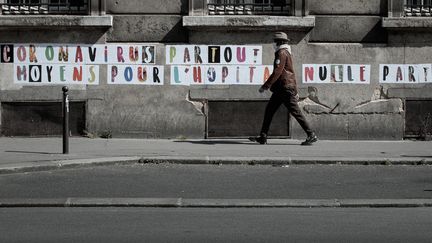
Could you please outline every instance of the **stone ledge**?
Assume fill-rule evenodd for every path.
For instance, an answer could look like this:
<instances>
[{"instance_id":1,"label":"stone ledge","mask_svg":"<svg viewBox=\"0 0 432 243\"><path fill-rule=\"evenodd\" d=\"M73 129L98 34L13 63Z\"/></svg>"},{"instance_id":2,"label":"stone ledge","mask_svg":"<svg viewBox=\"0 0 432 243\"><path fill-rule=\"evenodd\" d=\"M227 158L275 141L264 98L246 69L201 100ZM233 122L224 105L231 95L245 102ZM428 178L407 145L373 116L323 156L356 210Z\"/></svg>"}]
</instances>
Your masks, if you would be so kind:
<instances>
[{"instance_id":1,"label":"stone ledge","mask_svg":"<svg viewBox=\"0 0 432 243\"><path fill-rule=\"evenodd\" d=\"M268 30L285 30L289 29L296 30L305 31L309 30L315 26L315 16L300 17L268 16L183 16L183 26L193 30L208 30L209 28L213 29L234 30L255 30L259 29Z\"/></svg>"},{"instance_id":2,"label":"stone ledge","mask_svg":"<svg viewBox=\"0 0 432 243\"><path fill-rule=\"evenodd\" d=\"M391 98L403 98L401 99L408 98L412 98L431 99L432 97L432 85L431 87L427 86L428 87L422 86L424 87L412 88L407 87L395 88L388 88L388 96Z\"/></svg>"},{"instance_id":3,"label":"stone ledge","mask_svg":"<svg viewBox=\"0 0 432 243\"><path fill-rule=\"evenodd\" d=\"M104 28L108 29L112 27L113 23L113 19L112 16L76 16L54 15L48 15L46 16L0 16L0 29L53 29L76 28Z\"/></svg>"},{"instance_id":4,"label":"stone ledge","mask_svg":"<svg viewBox=\"0 0 432 243\"><path fill-rule=\"evenodd\" d=\"M394 29L403 29L403 30L415 28L422 29L432 29L432 18L428 17L387 17L382 19L382 26L383 28Z\"/></svg>"}]
</instances>

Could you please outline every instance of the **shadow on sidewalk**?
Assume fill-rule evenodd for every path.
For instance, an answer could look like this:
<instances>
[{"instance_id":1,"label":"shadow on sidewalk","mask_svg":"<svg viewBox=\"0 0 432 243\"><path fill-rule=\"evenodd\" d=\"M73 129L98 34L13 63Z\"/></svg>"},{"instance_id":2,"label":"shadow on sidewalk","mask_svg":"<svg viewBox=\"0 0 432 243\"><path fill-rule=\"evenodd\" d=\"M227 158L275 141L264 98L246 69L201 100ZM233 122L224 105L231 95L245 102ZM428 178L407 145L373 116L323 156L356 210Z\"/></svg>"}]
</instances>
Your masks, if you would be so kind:
<instances>
[{"instance_id":1,"label":"shadow on sidewalk","mask_svg":"<svg viewBox=\"0 0 432 243\"><path fill-rule=\"evenodd\" d=\"M63 154L61 153L44 152L30 151L15 151L11 150L9 151L4 151L7 153L17 153L32 154L39 154L54 155Z\"/></svg>"},{"instance_id":2,"label":"shadow on sidewalk","mask_svg":"<svg viewBox=\"0 0 432 243\"><path fill-rule=\"evenodd\" d=\"M414 158L432 158L432 155L400 155L401 157Z\"/></svg>"},{"instance_id":3,"label":"shadow on sidewalk","mask_svg":"<svg viewBox=\"0 0 432 243\"><path fill-rule=\"evenodd\" d=\"M284 145L293 146L297 146L301 145L297 143L280 143L273 142L272 144L271 139L268 144L264 145L263 145L246 140L244 141L239 141L219 140L201 140L197 141L181 140L177 140L173 142L180 143L186 143L199 144L206 145L225 144L230 144L249 145L265 146L274 145Z\"/></svg>"},{"instance_id":4,"label":"shadow on sidewalk","mask_svg":"<svg viewBox=\"0 0 432 243\"><path fill-rule=\"evenodd\" d=\"M253 143L245 141L245 142L240 141L236 141L218 140L204 140L196 141L182 140L178 140L173 142L180 143L184 143L201 144L206 145L223 144L253 144Z\"/></svg>"}]
</instances>

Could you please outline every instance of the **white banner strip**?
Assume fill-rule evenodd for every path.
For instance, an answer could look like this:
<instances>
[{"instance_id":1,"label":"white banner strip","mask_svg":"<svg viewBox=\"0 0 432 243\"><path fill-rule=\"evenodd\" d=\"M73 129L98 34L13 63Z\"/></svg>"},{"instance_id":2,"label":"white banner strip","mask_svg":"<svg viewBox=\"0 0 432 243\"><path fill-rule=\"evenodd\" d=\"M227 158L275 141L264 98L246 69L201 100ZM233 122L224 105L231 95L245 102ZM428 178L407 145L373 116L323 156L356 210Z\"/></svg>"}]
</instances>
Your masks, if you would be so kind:
<instances>
[{"instance_id":1,"label":"white banner strip","mask_svg":"<svg viewBox=\"0 0 432 243\"><path fill-rule=\"evenodd\" d=\"M360 64L303 64L302 73L302 83L307 84L333 83L352 84L370 84L370 77L371 69L370 65Z\"/></svg>"},{"instance_id":2,"label":"white banner strip","mask_svg":"<svg viewBox=\"0 0 432 243\"><path fill-rule=\"evenodd\" d=\"M271 65L248 66L246 65L194 65L190 66L180 65L173 65L171 68L171 84L174 85L262 85L267 80L271 73L273 68Z\"/></svg>"},{"instance_id":3,"label":"white banner strip","mask_svg":"<svg viewBox=\"0 0 432 243\"><path fill-rule=\"evenodd\" d=\"M167 45L165 49L166 51L166 65L183 65L206 64L221 64L244 65L262 65L262 46L236 45Z\"/></svg>"},{"instance_id":4,"label":"white banner strip","mask_svg":"<svg viewBox=\"0 0 432 243\"><path fill-rule=\"evenodd\" d=\"M380 83L404 83L408 84L423 83L432 83L432 64L379 64L379 79Z\"/></svg>"},{"instance_id":5,"label":"white banner strip","mask_svg":"<svg viewBox=\"0 0 432 243\"><path fill-rule=\"evenodd\" d=\"M68 65L56 64L52 65L14 64L14 70L13 74L14 78L14 83L24 85L49 85L72 84L95 85L99 84L99 65Z\"/></svg>"},{"instance_id":6,"label":"white banner strip","mask_svg":"<svg viewBox=\"0 0 432 243\"><path fill-rule=\"evenodd\" d=\"M107 65L107 78L108 76L107 84L124 84L147 85L164 85L164 66L150 65Z\"/></svg>"},{"instance_id":7,"label":"white banner strip","mask_svg":"<svg viewBox=\"0 0 432 243\"><path fill-rule=\"evenodd\" d=\"M1 56L1 63L28 64L76 64L80 65L103 64L156 64L156 49L154 45L126 44L108 44L104 45L68 44L0 44Z\"/></svg>"}]
</instances>

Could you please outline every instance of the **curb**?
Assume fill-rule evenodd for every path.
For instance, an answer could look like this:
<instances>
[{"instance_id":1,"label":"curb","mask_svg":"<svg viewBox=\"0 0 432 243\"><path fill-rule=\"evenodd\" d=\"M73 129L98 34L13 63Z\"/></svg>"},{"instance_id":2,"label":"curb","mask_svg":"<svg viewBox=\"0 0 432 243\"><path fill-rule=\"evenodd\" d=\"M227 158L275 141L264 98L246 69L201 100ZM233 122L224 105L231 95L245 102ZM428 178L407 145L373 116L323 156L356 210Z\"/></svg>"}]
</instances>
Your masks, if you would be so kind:
<instances>
[{"instance_id":1,"label":"curb","mask_svg":"<svg viewBox=\"0 0 432 243\"><path fill-rule=\"evenodd\" d=\"M388 159L376 158L333 158L319 159L321 158L306 159L287 157L276 157L272 158L266 157L261 158L251 157L191 157L169 156L147 157L131 156L133 157L114 157L96 158L82 159L60 160L34 162L30 163L26 162L16 165L0 165L0 174L6 174L28 172L32 172L85 167L103 165L126 164L155 164L166 163L175 164L196 165L200 164L205 165L271 165L275 166L294 165L432 165L432 159L416 158L405 159L393 158Z\"/></svg>"},{"instance_id":2,"label":"curb","mask_svg":"<svg viewBox=\"0 0 432 243\"><path fill-rule=\"evenodd\" d=\"M30 172L46 171L53 170L62 169L77 168L95 166L111 165L118 164L130 164L137 163L143 158L135 156L136 157L115 157L101 158L79 159L63 160L43 161L31 163L32 164L26 163L20 165L4 166L0 165L0 175L3 174Z\"/></svg>"},{"instance_id":3,"label":"curb","mask_svg":"<svg viewBox=\"0 0 432 243\"><path fill-rule=\"evenodd\" d=\"M156 207L179 208L357 208L361 207L374 208L404 208L427 207L432 207L432 199L195 199L173 198L68 198L64 199L0 199L0 208L35 207L129 207Z\"/></svg>"}]
</instances>

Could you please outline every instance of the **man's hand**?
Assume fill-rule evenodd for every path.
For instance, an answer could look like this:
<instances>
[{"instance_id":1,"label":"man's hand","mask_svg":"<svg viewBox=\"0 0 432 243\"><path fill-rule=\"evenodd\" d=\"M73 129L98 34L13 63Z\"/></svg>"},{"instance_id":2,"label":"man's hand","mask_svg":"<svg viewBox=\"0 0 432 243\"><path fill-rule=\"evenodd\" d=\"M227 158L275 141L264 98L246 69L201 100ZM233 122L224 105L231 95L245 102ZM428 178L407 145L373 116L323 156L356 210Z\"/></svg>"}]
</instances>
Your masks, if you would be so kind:
<instances>
[{"instance_id":1,"label":"man's hand","mask_svg":"<svg viewBox=\"0 0 432 243\"><path fill-rule=\"evenodd\" d=\"M262 93L267 89L263 86L261 86L259 89L259 93Z\"/></svg>"}]
</instances>

